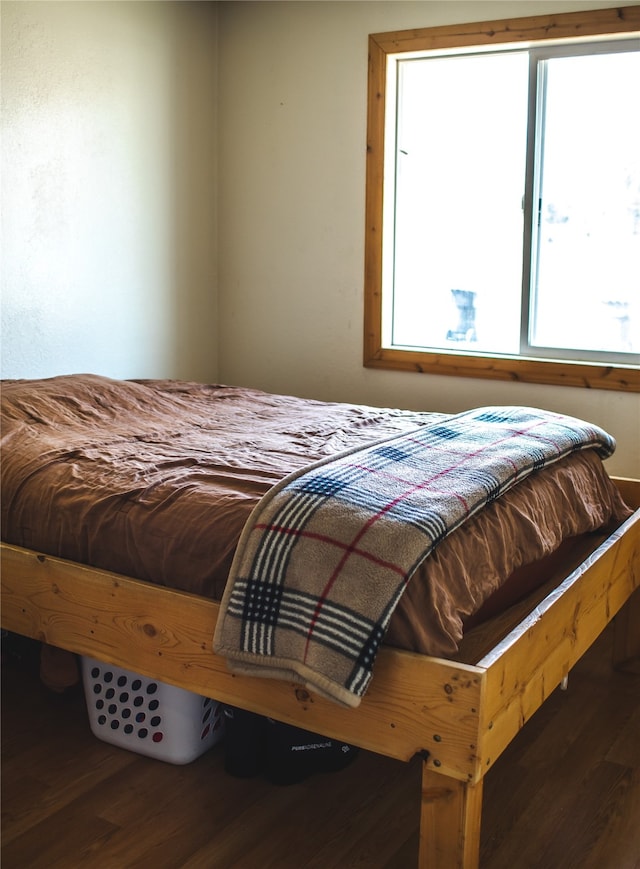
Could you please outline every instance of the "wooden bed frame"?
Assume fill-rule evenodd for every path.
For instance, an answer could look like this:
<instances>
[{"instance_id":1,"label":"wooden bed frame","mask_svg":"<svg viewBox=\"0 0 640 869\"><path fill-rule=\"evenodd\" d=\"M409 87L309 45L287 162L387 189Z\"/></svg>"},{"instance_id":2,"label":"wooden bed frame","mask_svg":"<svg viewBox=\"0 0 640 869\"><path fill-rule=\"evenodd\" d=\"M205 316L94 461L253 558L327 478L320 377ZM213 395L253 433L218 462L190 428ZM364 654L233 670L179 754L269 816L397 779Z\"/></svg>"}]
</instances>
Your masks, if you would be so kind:
<instances>
[{"instance_id":1,"label":"wooden bed frame","mask_svg":"<svg viewBox=\"0 0 640 869\"><path fill-rule=\"evenodd\" d=\"M539 591L504 615L471 632L456 662L385 648L378 655L371 685L359 708L349 710L293 684L231 674L211 647L219 606L216 602L2 543L2 626L8 630L164 680L168 683L405 761L419 753L423 760L419 862L420 869L471 869L478 866L483 780L497 758L616 614L615 656L618 662L640 655L640 592L634 593L640 584L640 480L614 480L635 514L611 535L592 535L590 545L575 552L560 576L550 576Z\"/></svg>"}]
</instances>

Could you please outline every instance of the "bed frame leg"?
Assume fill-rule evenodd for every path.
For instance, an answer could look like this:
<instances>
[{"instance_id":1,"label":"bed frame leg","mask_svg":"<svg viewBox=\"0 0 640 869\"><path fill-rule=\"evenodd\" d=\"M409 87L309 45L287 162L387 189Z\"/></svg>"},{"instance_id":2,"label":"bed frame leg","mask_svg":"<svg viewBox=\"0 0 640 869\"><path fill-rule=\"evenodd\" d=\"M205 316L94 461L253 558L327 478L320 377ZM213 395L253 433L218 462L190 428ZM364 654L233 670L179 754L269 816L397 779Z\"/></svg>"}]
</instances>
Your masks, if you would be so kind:
<instances>
[{"instance_id":1,"label":"bed frame leg","mask_svg":"<svg viewBox=\"0 0 640 869\"><path fill-rule=\"evenodd\" d=\"M423 762L419 860L419 869L479 869L480 834L483 780L474 785L460 781L435 773Z\"/></svg>"}]
</instances>

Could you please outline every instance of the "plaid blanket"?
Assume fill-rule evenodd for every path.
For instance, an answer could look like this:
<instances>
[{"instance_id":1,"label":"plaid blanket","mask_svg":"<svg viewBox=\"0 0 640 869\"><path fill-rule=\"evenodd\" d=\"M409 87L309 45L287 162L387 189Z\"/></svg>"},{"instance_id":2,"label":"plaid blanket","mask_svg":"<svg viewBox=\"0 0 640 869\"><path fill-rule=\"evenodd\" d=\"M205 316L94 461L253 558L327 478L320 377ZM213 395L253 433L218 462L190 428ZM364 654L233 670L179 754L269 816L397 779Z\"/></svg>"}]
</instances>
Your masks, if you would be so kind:
<instances>
[{"instance_id":1,"label":"plaid blanket","mask_svg":"<svg viewBox=\"0 0 640 869\"><path fill-rule=\"evenodd\" d=\"M372 677L373 664L395 606L416 568L449 533L527 475L580 449L595 448L604 459L616 449L614 439L595 425L554 413L523 407L486 407L443 418L407 433L326 459L281 481L261 499L243 530L227 584L214 639L214 650L226 658L232 671L295 681L350 707L358 705Z\"/></svg>"}]
</instances>

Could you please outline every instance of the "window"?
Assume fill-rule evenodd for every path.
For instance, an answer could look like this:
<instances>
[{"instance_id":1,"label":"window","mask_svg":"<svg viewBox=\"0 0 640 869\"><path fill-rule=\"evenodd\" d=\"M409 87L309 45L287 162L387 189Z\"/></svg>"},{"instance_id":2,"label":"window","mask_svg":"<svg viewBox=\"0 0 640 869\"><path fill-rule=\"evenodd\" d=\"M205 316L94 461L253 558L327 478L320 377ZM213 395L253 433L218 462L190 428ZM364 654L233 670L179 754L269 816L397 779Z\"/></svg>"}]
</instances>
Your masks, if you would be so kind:
<instances>
[{"instance_id":1,"label":"window","mask_svg":"<svg viewBox=\"0 0 640 869\"><path fill-rule=\"evenodd\" d=\"M370 41L365 308L365 364L369 366L636 391L640 390L640 114L634 109L640 65L640 6L371 36Z\"/></svg>"}]
</instances>

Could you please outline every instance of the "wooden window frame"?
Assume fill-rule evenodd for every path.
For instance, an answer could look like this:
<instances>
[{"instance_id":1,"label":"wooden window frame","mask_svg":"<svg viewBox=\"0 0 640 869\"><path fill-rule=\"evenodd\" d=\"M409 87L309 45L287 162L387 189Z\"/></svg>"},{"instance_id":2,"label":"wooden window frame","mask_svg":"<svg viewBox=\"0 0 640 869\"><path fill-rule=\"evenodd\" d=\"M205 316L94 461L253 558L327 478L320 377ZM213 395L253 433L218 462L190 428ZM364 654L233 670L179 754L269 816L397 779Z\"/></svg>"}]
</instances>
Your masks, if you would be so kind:
<instances>
[{"instance_id":1,"label":"wooden window frame","mask_svg":"<svg viewBox=\"0 0 640 869\"><path fill-rule=\"evenodd\" d=\"M382 347L382 240L385 111L385 94L388 56L407 52L573 39L587 37L606 37L640 32L640 5L593 10L374 34L369 36L365 254L364 367L399 370L445 375L603 389L640 393L640 367L621 364L550 360L516 356L436 352Z\"/></svg>"}]
</instances>

